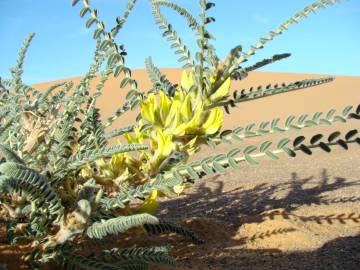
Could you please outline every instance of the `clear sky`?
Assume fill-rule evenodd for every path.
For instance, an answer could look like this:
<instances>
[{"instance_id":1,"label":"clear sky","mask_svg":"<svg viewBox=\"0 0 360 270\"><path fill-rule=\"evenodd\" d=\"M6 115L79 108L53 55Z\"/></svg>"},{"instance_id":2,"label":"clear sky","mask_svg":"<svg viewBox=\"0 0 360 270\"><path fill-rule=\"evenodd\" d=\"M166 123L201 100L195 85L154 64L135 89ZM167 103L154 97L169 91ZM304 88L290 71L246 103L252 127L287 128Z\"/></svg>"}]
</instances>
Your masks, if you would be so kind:
<instances>
[{"instance_id":1,"label":"clear sky","mask_svg":"<svg viewBox=\"0 0 360 270\"><path fill-rule=\"evenodd\" d=\"M8 67L14 66L18 51L26 34L32 32L37 33L27 55L24 76L25 82L30 83L40 82L83 75L91 61L94 47L92 32L84 27L85 20L79 17L80 3L75 8L71 7L70 0L0 0L0 77L9 77ZM349 0L319 11L300 23L291 27L288 31L270 43L253 58L254 61L280 53L288 52L292 53L292 57L266 67L261 71L272 71L348 75L360 76L360 0ZM239 44L246 49L262 35L266 34L305 6L311 4L314 0L250 0L213 0L217 6L208 13L217 19L209 28L217 39L215 43L219 56L224 57L230 49ZM125 44L128 54L126 61L131 68L144 68L144 58L151 55L155 64L160 67L179 67L175 56L153 20L148 0L138 0L138 3L125 26L118 36L118 41ZM99 17L106 22L108 29L112 29L116 17L122 15L126 0L90 0L91 5L99 10ZM196 50L194 33L186 29L186 25L182 18L170 10L162 9L169 20L192 51ZM199 14L199 9L197 0L177 0L176 2Z\"/></svg>"}]
</instances>

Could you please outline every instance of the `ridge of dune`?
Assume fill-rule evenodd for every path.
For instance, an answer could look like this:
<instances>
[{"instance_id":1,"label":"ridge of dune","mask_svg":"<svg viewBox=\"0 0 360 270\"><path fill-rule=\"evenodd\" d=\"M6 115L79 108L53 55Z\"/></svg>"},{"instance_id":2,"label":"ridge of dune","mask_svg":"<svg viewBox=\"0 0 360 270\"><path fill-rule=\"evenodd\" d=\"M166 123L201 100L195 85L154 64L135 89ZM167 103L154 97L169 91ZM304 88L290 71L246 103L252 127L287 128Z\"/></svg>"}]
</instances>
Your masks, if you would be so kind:
<instances>
[{"instance_id":1,"label":"ridge of dune","mask_svg":"<svg viewBox=\"0 0 360 270\"><path fill-rule=\"evenodd\" d=\"M318 111L325 112L333 108L340 110L349 105L358 105L360 94L360 77L340 76L334 76L335 80L331 82L316 86L252 101L239 104L236 108L231 108L231 115L225 116L224 128L230 128L240 124L244 124L250 121L261 121L291 115L297 116L306 113L312 114ZM232 90L249 89L251 86L256 87L260 85L264 87L269 84L276 84L286 83L308 79L329 77L329 75L273 72L252 72L245 80L232 82ZM110 77L102 91L102 96L98 98L97 104L100 109L103 120L111 115L117 108L123 104L125 95L129 88L120 89L119 86L122 76L116 78ZM139 89L146 91L151 88L151 81L144 69L138 69L133 71L133 76L138 82ZM127 112L115 122L113 127L116 128L134 123L138 110ZM176 83L180 81L182 69L174 68L166 68L161 70L171 82ZM81 77L70 78L36 84L32 85L41 90L59 82L72 81L76 84L80 81ZM92 80L91 87L93 92L99 78Z\"/></svg>"}]
</instances>

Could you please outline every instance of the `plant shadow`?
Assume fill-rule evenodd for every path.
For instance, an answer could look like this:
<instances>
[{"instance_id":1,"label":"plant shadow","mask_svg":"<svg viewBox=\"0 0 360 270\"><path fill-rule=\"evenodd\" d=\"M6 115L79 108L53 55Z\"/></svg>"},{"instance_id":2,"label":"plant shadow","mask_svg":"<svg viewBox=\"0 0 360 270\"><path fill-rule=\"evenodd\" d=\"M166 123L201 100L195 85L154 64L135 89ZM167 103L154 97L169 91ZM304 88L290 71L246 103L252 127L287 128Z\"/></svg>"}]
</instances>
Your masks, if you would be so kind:
<instances>
[{"instance_id":1,"label":"plant shadow","mask_svg":"<svg viewBox=\"0 0 360 270\"><path fill-rule=\"evenodd\" d=\"M157 216L169 219L181 220L191 218L196 218L200 217L218 219L236 226L240 226L247 222L259 222L268 215L263 212L278 209L282 209L283 215L290 214L303 206L328 205L340 203L353 203L360 202L360 196L341 196L339 197L329 196L329 193L345 188L355 187L360 185L360 180L352 181L339 177L330 178L326 169L323 169L319 180L313 176L302 179L298 177L297 173L293 172L289 181L284 181L274 184L262 183L250 188L237 187L228 191L224 191L224 182L219 180L220 174L203 182L193 189L193 192L180 197L162 202L158 210ZM212 187L206 186L211 181Z\"/></svg>"},{"instance_id":2,"label":"plant shadow","mask_svg":"<svg viewBox=\"0 0 360 270\"><path fill-rule=\"evenodd\" d=\"M354 196L353 189L360 185L360 180L352 181L339 177L329 177L325 168L319 178L314 177L300 178L296 173L292 173L290 180L272 184L263 183L250 187L238 187L227 191L225 185L218 176L212 178L192 189L186 196L162 202L157 214L161 217L174 220L193 230L206 240L207 244L200 246L191 245L175 236L166 239L174 246L173 252L179 263L179 269L338 269L356 269L360 264L360 236L359 232L360 220L360 197ZM324 229L324 237L316 235ZM311 243L307 245L301 242L309 239ZM283 245L288 245L293 248L287 250ZM348 205L347 209L342 212L344 204ZM331 236L334 227L336 232ZM155 267L154 269L167 269ZM351 232L347 231L350 226Z\"/></svg>"},{"instance_id":3,"label":"plant shadow","mask_svg":"<svg viewBox=\"0 0 360 270\"><path fill-rule=\"evenodd\" d=\"M331 269L346 270L351 270L358 269L360 262L360 234L355 236L339 237L329 241L316 250L306 251L283 252L279 249L269 248L254 249L244 248L237 249L216 247L217 248L199 248L189 247L179 250L175 248L174 252L181 254L177 256L178 265L177 270L186 270L190 269L203 270L211 269L216 270L224 269L233 270L263 270L267 269L288 270L327 270ZM154 267L150 269L160 270L169 268ZM184 250L190 251L184 254Z\"/></svg>"}]
</instances>

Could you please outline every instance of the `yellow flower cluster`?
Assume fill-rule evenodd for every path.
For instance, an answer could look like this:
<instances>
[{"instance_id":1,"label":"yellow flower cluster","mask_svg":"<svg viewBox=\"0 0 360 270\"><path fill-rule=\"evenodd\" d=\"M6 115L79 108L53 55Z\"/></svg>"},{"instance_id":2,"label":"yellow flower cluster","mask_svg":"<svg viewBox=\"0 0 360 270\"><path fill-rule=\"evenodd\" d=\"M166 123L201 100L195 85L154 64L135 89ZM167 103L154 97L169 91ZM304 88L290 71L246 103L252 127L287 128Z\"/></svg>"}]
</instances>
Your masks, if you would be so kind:
<instances>
[{"instance_id":1,"label":"yellow flower cluster","mask_svg":"<svg viewBox=\"0 0 360 270\"><path fill-rule=\"evenodd\" d=\"M162 168L170 169L182 162L185 162L188 157L199 150L200 145L205 137L213 135L219 131L223 124L223 110L217 107L209 109L209 105L211 105L227 96L230 88L230 79L226 80L213 94L204 95L195 85L195 77L193 72L189 72L183 71L180 85L173 96L168 96L161 90L158 95L150 93L140 105L142 119L132 133L126 133L124 136L128 143L150 143L149 149L141 151L137 158L125 153L114 155L108 164L102 161L97 161L103 174L102 179L111 179L116 186L121 186L121 184L129 180L142 183L157 175ZM156 198L159 194L155 190L138 210L150 212L157 207ZM176 163L165 164L174 153L180 153L183 159ZM178 187L174 190L176 194L180 192L184 189ZM210 77L210 83L214 84L215 80Z\"/></svg>"},{"instance_id":2,"label":"yellow flower cluster","mask_svg":"<svg viewBox=\"0 0 360 270\"><path fill-rule=\"evenodd\" d=\"M211 135L217 132L223 124L223 111L219 108L214 108L206 111L206 107L213 102L218 100L227 95L230 87L230 79L225 82L215 93L208 98L204 98L196 87L194 91L190 91L195 82L194 74L192 72L188 73L184 70L182 77L181 86L175 93L174 97L168 97L164 92L160 91L160 103L157 102L155 94L149 94L147 100L141 103L141 114L144 120L156 127L162 130L165 136L171 134L175 136L193 135L191 136Z\"/></svg>"}]
</instances>

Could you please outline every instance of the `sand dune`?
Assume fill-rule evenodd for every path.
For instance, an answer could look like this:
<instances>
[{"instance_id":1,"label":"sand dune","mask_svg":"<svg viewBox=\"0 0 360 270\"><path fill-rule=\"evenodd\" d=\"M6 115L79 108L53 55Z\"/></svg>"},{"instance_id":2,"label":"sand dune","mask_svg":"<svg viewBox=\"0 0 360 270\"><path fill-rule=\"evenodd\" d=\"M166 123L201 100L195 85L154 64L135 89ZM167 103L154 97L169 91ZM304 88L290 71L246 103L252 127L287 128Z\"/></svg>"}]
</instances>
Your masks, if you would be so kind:
<instances>
[{"instance_id":1,"label":"sand dune","mask_svg":"<svg viewBox=\"0 0 360 270\"><path fill-rule=\"evenodd\" d=\"M356 104L360 99L360 77L333 76L336 78L333 82L311 88L248 102L243 103L237 108L232 109L232 115L225 118L225 128L230 128L237 125L253 121L258 121L287 116L291 114L298 115L305 113L313 113L319 111L324 111L332 108L341 109L347 105ZM246 89L252 86L256 87L260 85L266 86L270 83L275 84L287 83L305 79L329 77L329 75L303 74L278 73L262 72L252 72L244 81L235 81L232 85L232 90L237 90ZM97 103L104 119L112 114L117 108L123 104L125 94L127 90L118 88L122 77L109 79ZM135 70L132 75L139 82L139 89L147 91L151 88L151 82L145 70ZM134 123L137 112L127 112L126 115L114 123L114 128L116 128ZM166 75L168 79L174 83L178 83L181 77L181 70L177 69L163 69L162 72ZM71 80L75 83L79 82L81 78L67 78L69 79L34 85L40 89L44 89L56 82L67 81ZM98 80L94 80L92 86L93 90Z\"/></svg>"}]
</instances>

